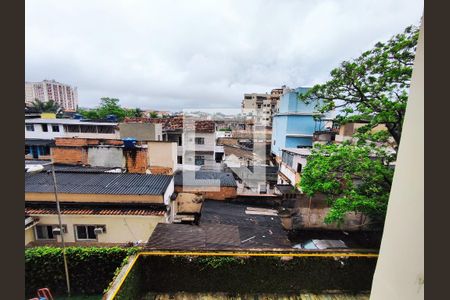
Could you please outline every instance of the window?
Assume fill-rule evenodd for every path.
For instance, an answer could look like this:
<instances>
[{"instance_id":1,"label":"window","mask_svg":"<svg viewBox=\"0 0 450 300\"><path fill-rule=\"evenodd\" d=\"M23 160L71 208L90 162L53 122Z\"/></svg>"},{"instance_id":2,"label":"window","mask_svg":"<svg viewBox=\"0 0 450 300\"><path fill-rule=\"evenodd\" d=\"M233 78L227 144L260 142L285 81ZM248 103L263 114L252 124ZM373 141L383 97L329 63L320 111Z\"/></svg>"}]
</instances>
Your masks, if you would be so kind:
<instances>
[{"instance_id":1,"label":"window","mask_svg":"<svg viewBox=\"0 0 450 300\"><path fill-rule=\"evenodd\" d=\"M195 156L195 165L204 165L204 156Z\"/></svg>"},{"instance_id":2,"label":"window","mask_svg":"<svg viewBox=\"0 0 450 300\"><path fill-rule=\"evenodd\" d=\"M34 124L26 124L26 131L34 131Z\"/></svg>"},{"instance_id":3,"label":"window","mask_svg":"<svg viewBox=\"0 0 450 300\"><path fill-rule=\"evenodd\" d=\"M52 131L55 132L59 132L59 126L57 125L52 125Z\"/></svg>"},{"instance_id":4,"label":"window","mask_svg":"<svg viewBox=\"0 0 450 300\"><path fill-rule=\"evenodd\" d=\"M31 147L26 145L25 146L25 155L27 155L31 154Z\"/></svg>"},{"instance_id":5,"label":"window","mask_svg":"<svg viewBox=\"0 0 450 300\"><path fill-rule=\"evenodd\" d=\"M98 133L110 134L114 134L115 132L114 126L97 126L97 129Z\"/></svg>"},{"instance_id":6,"label":"window","mask_svg":"<svg viewBox=\"0 0 450 300\"><path fill-rule=\"evenodd\" d=\"M106 233L106 226L104 225L75 225L75 236L76 240L97 240L97 234L95 233L95 229L98 228L102 228L104 233L105 231Z\"/></svg>"},{"instance_id":7,"label":"window","mask_svg":"<svg viewBox=\"0 0 450 300\"><path fill-rule=\"evenodd\" d=\"M303 164L299 163L297 165L297 173L301 173L302 169L302 165Z\"/></svg>"},{"instance_id":8,"label":"window","mask_svg":"<svg viewBox=\"0 0 450 300\"><path fill-rule=\"evenodd\" d=\"M177 164L182 164L182 156L177 156Z\"/></svg>"},{"instance_id":9,"label":"window","mask_svg":"<svg viewBox=\"0 0 450 300\"><path fill-rule=\"evenodd\" d=\"M203 145L204 143L204 138L200 137L196 137L195 140L195 144L199 145Z\"/></svg>"},{"instance_id":10,"label":"window","mask_svg":"<svg viewBox=\"0 0 450 300\"><path fill-rule=\"evenodd\" d=\"M48 146L39 146L37 147L38 149L38 154L41 155L50 155L50 147Z\"/></svg>"},{"instance_id":11,"label":"window","mask_svg":"<svg viewBox=\"0 0 450 300\"><path fill-rule=\"evenodd\" d=\"M42 128L43 133L44 132L48 132L48 125L46 124L41 124Z\"/></svg>"},{"instance_id":12,"label":"window","mask_svg":"<svg viewBox=\"0 0 450 300\"><path fill-rule=\"evenodd\" d=\"M276 141L276 140L274 140L273 144L275 147Z\"/></svg>"},{"instance_id":13,"label":"window","mask_svg":"<svg viewBox=\"0 0 450 300\"><path fill-rule=\"evenodd\" d=\"M178 136L178 146L182 146L182 136Z\"/></svg>"},{"instance_id":14,"label":"window","mask_svg":"<svg viewBox=\"0 0 450 300\"><path fill-rule=\"evenodd\" d=\"M292 167L293 161L293 154L283 151L282 156L282 161L288 165L288 166Z\"/></svg>"},{"instance_id":15,"label":"window","mask_svg":"<svg viewBox=\"0 0 450 300\"><path fill-rule=\"evenodd\" d=\"M36 239L41 240L56 240L56 236L53 233L53 229L55 228L59 228L59 226L57 225L36 225L35 227L35 231ZM66 233L67 233L67 229L66 225L63 225L63 232Z\"/></svg>"}]
</instances>

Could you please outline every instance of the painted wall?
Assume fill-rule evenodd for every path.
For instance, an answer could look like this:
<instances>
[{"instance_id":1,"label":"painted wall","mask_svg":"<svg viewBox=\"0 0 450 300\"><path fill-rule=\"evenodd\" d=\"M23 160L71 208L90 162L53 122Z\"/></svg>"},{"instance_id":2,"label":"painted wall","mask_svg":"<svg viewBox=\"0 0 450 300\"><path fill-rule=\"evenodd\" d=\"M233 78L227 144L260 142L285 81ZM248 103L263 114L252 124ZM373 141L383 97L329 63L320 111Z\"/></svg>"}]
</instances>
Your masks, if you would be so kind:
<instances>
[{"instance_id":1,"label":"painted wall","mask_svg":"<svg viewBox=\"0 0 450 300\"><path fill-rule=\"evenodd\" d=\"M104 147L94 147L90 146L88 150L88 164L92 166L113 167L118 167L125 168L125 158L123 154L123 149L118 147L110 147L112 146Z\"/></svg>"},{"instance_id":2,"label":"painted wall","mask_svg":"<svg viewBox=\"0 0 450 300\"><path fill-rule=\"evenodd\" d=\"M30 242L34 241L35 239L34 231L34 227L30 227L26 229L25 230L25 245L26 245Z\"/></svg>"},{"instance_id":3,"label":"painted wall","mask_svg":"<svg viewBox=\"0 0 450 300\"><path fill-rule=\"evenodd\" d=\"M401 141L399 148L398 157L387 212L380 252L373 280L371 295L371 300L392 299L402 299L415 300L424 299L424 24L423 17L420 31L413 70L409 97L404 120Z\"/></svg>"},{"instance_id":4,"label":"painted wall","mask_svg":"<svg viewBox=\"0 0 450 300\"><path fill-rule=\"evenodd\" d=\"M140 240L144 242L149 238L157 224L157 223L164 222L165 218L164 216L127 216L121 215L117 216L89 215L62 215L62 221L63 225L66 225L68 231L64 236L66 242L76 242L74 225L106 225L106 233L98 235L97 242L102 243L119 243L136 242ZM40 218L39 225L53 225L58 224L58 220L57 215L31 215ZM35 238L35 233L33 228L33 241Z\"/></svg>"},{"instance_id":5,"label":"painted wall","mask_svg":"<svg viewBox=\"0 0 450 300\"><path fill-rule=\"evenodd\" d=\"M177 143L173 142L148 142L147 144L148 146L147 151L148 159L148 163L150 167L160 167L171 168L172 172L176 169L177 159Z\"/></svg>"},{"instance_id":6,"label":"painted wall","mask_svg":"<svg viewBox=\"0 0 450 300\"><path fill-rule=\"evenodd\" d=\"M298 146L312 146L312 136L315 130L320 130L324 128L316 128L316 123L313 118L313 112L315 112L317 103L306 104L298 100L298 95L307 92L308 88L300 87L282 95L280 101L280 112L273 116L272 132L271 151L273 155L281 156L281 149L286 148L295 148ZM288 136L291 135L305 135L304 137Z\"/></svg>"},{"instance_id":7,"label":"painted wall","mask_svg":"<svg viewBox=\"0 0 450 300\"><path fill-rule=\"evenodd\" d=\"M120 135L121 139L129 137L133 137L138 140L161 141L162 139L162 124L144 123L119 123Z\"/></svg>"}]
</instances>

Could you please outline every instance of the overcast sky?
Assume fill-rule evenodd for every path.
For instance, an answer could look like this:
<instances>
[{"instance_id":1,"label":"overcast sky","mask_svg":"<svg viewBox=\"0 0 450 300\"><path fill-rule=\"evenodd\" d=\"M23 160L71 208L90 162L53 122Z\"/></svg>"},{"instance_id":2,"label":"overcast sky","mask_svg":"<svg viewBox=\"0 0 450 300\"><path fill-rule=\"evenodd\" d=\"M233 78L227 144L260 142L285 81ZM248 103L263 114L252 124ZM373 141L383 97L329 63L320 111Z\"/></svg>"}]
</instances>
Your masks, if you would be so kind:
<instances>
[{"instance_id":1,"label":"overcast sky","mask_svg":"<svg viewBox=\"0 0 450 300\"><path fill-rule=\"evenodd\" d=\"M27 0L26 5L26 81L51 79L77 86L80 106L91 107L98 105L100 96L120 98L122 106L164 110L181 110L185 108L239 108L244 93L265 92L285 84L291 87L308 86L325 81L331 70L344 60L356 57L363 51L371 48L375 42L386 40L412 23L418 25L423 9L423 0L373 0L369 1L355 0L315 1L311 0L223 1L213 0L155 1L45 0L35 1Z\"/></svg>"}]
</instances>

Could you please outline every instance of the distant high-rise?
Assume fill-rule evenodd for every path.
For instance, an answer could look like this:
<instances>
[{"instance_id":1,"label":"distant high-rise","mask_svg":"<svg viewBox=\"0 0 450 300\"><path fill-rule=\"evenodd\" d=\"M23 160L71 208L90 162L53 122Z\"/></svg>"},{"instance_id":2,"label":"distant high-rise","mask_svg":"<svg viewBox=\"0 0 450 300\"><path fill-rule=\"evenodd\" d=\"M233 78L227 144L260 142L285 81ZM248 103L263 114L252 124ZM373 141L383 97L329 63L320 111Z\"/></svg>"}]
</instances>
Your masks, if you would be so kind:
<instances>
[{"instance_id":1,"label":"distant high-rise","mask_svg":"<svg viewBox=\"0 0 450 300\"><path fill-rule=\"evenodd\" d=\"M78 99L77 88L69 85L57 82L54 80L44 80L41 82L25 82L25 103L30 104L36 99L45 102L52 100L56 102L62 108L66 111L75 111L77 107L78 103Z\"/></svg>"}]
</instances>

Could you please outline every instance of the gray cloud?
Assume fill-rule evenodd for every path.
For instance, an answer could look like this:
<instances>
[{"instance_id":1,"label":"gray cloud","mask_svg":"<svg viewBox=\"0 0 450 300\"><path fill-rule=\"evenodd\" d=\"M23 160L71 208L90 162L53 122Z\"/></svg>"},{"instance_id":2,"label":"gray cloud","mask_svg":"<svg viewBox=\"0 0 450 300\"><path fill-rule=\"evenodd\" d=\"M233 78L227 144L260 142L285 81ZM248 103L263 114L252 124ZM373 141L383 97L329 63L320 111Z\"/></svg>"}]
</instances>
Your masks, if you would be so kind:
<instances>
[{"instance_id":1,"label":"gray cloud","mask_svg":"<svg viewBox=\"0 0 450 300\"><path fill-rule=\"evenodd\" d=\"M333 1L206 1L96 1L26 1L26 80L35 81L53 79L78 86L80 106L97 106L100 96L119 97L123 106L177 110L185 108L239 107L244 92L267 92L285 83L291 87L309 86L326 80L330 70L344 60L355 57L378 41L387 39L411 24L418 24L423 10L423 1L413 0L351 1L347 0Z\"/></svg>"}]
</instances>

